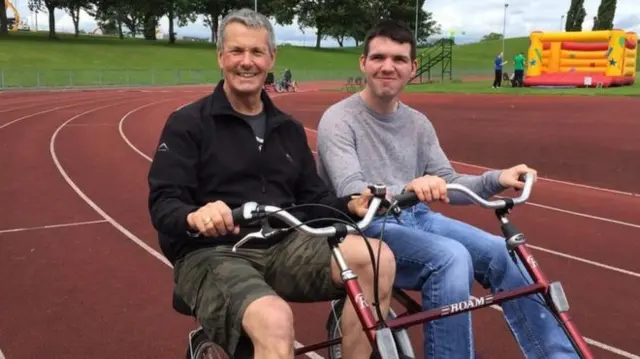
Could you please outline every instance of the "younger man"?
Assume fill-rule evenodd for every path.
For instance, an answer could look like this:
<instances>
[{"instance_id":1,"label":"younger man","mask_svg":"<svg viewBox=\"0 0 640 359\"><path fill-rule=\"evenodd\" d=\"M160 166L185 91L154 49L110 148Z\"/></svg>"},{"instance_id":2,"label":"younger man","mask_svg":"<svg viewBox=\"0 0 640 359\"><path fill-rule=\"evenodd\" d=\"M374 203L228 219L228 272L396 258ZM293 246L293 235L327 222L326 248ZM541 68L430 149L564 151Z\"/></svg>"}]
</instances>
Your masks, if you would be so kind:
<instances>
[{"instance_id":1,"label":"younger man","mask_svg":"<svg viewBox=\"0 0 640 359\"><path fill-rule=\"evenodd\" d=\"M479 176L457 174L440 146L434 127L424 115L397 100L403 88L416 72L416 48L412 32L404 26L391 21L384 21L368 32L359 65L367 80L364 90L331 106L322 117L318 131L318 165L321 176L341 195L359 192L369 184L382 183L390 186L394 195L404 190L414 191L422 202L443 201L455 204L469 204L469 200L462 195L448 196L445 183L463 184L486 199L510 187L523 188L518 178L521 174L536 171L522 165L499 171L488 171ZM524 276L507 252L504 239L469 225L434 212L425 204L419 204L401 214L401 224L392 218L385 224L384 241L394 253L396 260L396 287L421 291L425 310L468 299L470 295L474 278L493 293L530 284L532 279ZM522 298L502 304L506 320L527 358L576 358L570 342L548 309L531 298ZM471 315L467 312L425 324L424 355L430 358L473 358L474 354ZM382 222L381 218L365 231L367 236L380 238Z\"/></svg>"}]
</instances>

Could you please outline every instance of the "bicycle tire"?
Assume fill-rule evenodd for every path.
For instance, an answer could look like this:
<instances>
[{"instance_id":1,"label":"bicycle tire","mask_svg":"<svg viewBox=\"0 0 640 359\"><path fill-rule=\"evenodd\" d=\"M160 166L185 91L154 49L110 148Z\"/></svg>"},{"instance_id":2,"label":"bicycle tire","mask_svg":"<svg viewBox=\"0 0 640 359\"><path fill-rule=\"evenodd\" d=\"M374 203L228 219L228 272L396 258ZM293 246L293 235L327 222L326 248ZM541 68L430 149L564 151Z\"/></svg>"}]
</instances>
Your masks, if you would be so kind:
<instances>
[{"instance_id":1,"label":"bicycle tire","mask_svg":"<svg viewBox=\"0 0 640 359\"><path fill-rule=\"evenodd\" d=\"M340 320L345 299L331 301L331 310L328 317L326 327L328 334L328 339L332 340L340 337ZM400 358L412 359L416 358L408 333L405 329L392 330L398 352ZM329 346L328 350L329 358L332 359L342 359L341 352L341 345L338 344ZM387 318L390 320L396 318L395 312L390 308Z\"/></svg>"}]
</instances>

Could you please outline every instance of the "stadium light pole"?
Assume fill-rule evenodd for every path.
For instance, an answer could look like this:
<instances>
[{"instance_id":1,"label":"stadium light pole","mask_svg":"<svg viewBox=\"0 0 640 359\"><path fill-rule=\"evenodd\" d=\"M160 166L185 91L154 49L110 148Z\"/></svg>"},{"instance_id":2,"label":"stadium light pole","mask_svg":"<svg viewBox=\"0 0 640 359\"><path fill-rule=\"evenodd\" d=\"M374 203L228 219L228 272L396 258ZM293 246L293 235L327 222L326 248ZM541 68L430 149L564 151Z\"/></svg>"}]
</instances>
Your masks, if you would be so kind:
<instances>
[{"instance_id":1,"label":"stadium light pole","mask_svg":"<svg viewBox=\"0 0 640 359\"><path fill-rule=\"evenodd\" d=\"M505 47L505 43L506 25L506 19L508 4L505 0L504 7L503 24L502 43L502 51L504 57Z\"/></svg>"},{"instance_id":2,"label":"stadium light pole","mask_svg":"<svg viewBox=\"0 0 640 359\"><path fill-rule=\"evenodd\" d=\"M257 0L254 0L254 11L257 12Z\"/></svg>"},{"instance_id":3,"label":"stadium light pole","mask_svg":"<svg viewBox=\"0 0 640 359\"><path fill-rule=\"evenodd\" d=\"M564 31L564 19L565 15L564 14L562 15L561 16L560 31Z\"/></svg>"}]
</instances>

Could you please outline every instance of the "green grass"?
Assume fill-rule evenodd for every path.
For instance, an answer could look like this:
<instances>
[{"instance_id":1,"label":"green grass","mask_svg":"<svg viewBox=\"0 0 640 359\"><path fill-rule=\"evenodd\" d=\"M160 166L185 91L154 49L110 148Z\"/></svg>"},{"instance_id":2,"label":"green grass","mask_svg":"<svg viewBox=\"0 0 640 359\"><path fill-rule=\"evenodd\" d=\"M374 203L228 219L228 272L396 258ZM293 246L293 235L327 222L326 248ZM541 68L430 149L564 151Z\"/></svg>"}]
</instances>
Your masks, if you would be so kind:
<instances>
[{"instance_id":1,"label":"green grass","mask_svg":"<svg viewBox=\"0 0 640 359\"><path fill-rule=\"evenodd\" d=\"M521 95L569 95L592 96L640 96L640 82L636 81L632 86L628 86L605 88L587 88L565 89L554 89L532 88L523 87L519 88L505 87L497 89L491 88L491 80L486 81L474 81L470 82L448 81L442 83L422 84L408 85L405 92L438 93L477 94L498 94Z\"/></svg>"},{"instance_id":2,"label":"green grass","mask_svg":"<svg viewBox=\"0 0 640 359\"><path fill-rule=\"evenodd\" d=\"M0 39L0 88L94 86L208 84L218 81L220 74L217 64L215 48L212 44L187 41L180 41L170 46L166 40L150 41L139 39L120 39L112 37L84 35L76 38L69 34L59 33L60 40L48 40L46 32L19 32ZM638 87L617 89L583 90L503 89L496 91L487 86L487 81L472 83L468 81L470 76L493 76L493 59L502 48L502 40L455 46L453 50L453 77L465 79L463 83L448 83L410 86L408 91L475 93L479 92L496 93L541 93L622 94L636 94ZM320 49L280 45L274 71L278 78L283 68L290 68L297 81L344 80L348 77L361 75L358 66L358 58L362 49L353 47ZM505 40L505 55L508 61L519 51L526 51L529 43L528 38L515 38ZM432 79L439 79L440 64L432 69Z\"/></svg>"},{"instance_id":3,"label":"green grass","mask_svg":"<svg viewBox=\"0 0 640 359\"><path fill-rule=\"evenodd\" d=\"M86 35L75 38L69 34L59 34L60 40L49 40L46 33L24 33L12 33L12 35L0 40L0 69L4 74L4 86L28 87L41 86L91 85L130 84L134 85L209 83L217 81L220 77L214 44L182 41L170 46L166 40L152 41ZM352 48L346 49L333 48L327 49L317 49L288 46L280 46L275 71L278 76L286 68L291 68L296 79L300 81L336 80L359 75L358 60L359 49Z\"/></svg>"}]
</instances>

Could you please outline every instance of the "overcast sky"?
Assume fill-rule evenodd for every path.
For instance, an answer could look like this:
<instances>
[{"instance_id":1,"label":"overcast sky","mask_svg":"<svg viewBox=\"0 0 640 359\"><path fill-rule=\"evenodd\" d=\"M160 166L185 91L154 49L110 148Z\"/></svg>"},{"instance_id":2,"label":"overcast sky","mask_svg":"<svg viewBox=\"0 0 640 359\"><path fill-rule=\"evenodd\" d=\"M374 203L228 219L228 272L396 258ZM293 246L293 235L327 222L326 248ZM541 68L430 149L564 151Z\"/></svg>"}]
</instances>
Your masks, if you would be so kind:
<instances>
[{"instance_id":1,"label":"overcast sky","mask_svg":"<svg viewBox=\"0 0 640 359\"><path fill-rule=\"evenodd\" d=\"M484 35L491 32L501 33L503 28L504 0L426 0L424 7L427 11L432 12L437 22L441 24L443 32L455 31L456 43L464 43L476 41ZM567 13L571 0L509 0L506 19L506 37L527 36L533 30L556 31L561 29L561 16ZM640 32L640 0L618 0L614 26L627 30ZM297 23L286 27L276 26L276 35L278 43L286 43L311 46L315 44L315 29L305 29L304 33L298 29ZM210 37L210 30L199 20L194 24L176 29L179 37L185 36ZM584 31L592 28L592 19L597 12L600 0L585 0L586 17L583 26ZM73 25L69 15L60 10L55 12L57 31L73 31ZM36 24L27 7L27 0L13 0L22 18L27 20L32 27ZM88 32L96 28L96 22L86 14L81 14L81 28ZM48 29L48 23L46 14L38 14L38 29ZM160 20L161 32L166 33L168 29L168 20L164 18ZM334 40L327 39L322 42L322 47L338 46ZM9 10L8 16L14 16ZM344 45L353 45L350 41Z\"/></svg>"}]
</instances>

